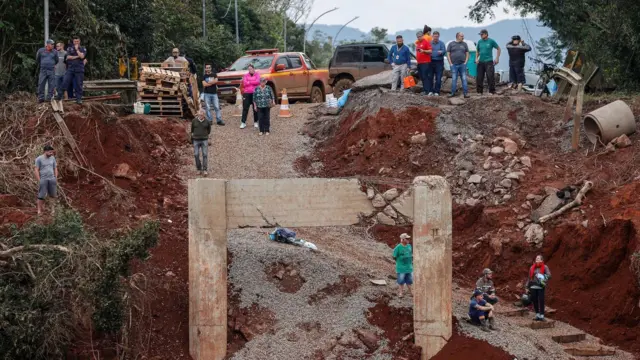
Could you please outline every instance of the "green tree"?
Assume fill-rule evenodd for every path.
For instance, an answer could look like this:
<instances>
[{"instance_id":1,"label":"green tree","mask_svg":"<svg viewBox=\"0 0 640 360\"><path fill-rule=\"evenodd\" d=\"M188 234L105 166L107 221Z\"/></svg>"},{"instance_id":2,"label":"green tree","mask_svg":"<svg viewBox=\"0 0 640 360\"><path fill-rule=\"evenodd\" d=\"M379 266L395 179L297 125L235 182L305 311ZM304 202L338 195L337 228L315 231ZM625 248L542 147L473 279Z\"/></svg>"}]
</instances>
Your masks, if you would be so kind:
<instances>
[{"instance_id":1,"label":"green tree","mask_svg":"<svg viewBox=\"0 0 640 360\"><path fill-rule=\"evenodd\" d=\"M537 54L539 59L534 59L534 61L549 63L556 65L560 64L563 60L564 52L568 46L561 42L557 33L553 32L552 34L547 37L541 39L536 42L535 46Z\"/></svg>"},{"instance_id":2,"label":"green tree","mask_svg":"<svg viewBox=\"0 0 640 360\"><path fill-rule=\"evenodd\" d=\"M377 27L375 27L371 29L370 33L371 35L372 41L376 43L387 42L388 30L388 29Z\"/></svg>"}]
</instances>

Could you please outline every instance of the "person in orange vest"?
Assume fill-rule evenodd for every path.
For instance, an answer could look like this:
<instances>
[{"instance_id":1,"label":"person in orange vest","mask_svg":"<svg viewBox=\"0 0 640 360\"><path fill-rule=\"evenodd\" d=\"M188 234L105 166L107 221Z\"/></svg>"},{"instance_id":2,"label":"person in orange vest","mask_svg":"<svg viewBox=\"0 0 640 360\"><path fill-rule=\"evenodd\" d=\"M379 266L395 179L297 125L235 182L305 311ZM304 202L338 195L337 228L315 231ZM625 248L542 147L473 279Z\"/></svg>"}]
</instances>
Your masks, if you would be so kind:
<instances>
[{"instance_id":1,"label":"person in orange vest","mask_svg":"<svg viewBox=\"0 0 640 360\"><path fill-rule=\"evenodd\" d=\"M432 48L431 41L426 39L423 33L419 31L416 34L418 40L416 42L416 56L419 76L423 84L423 89L424 95L433 96L432 88L432 84L430 80L432 78L431 71L431 60Z\"/></svg>"}]
</instances>

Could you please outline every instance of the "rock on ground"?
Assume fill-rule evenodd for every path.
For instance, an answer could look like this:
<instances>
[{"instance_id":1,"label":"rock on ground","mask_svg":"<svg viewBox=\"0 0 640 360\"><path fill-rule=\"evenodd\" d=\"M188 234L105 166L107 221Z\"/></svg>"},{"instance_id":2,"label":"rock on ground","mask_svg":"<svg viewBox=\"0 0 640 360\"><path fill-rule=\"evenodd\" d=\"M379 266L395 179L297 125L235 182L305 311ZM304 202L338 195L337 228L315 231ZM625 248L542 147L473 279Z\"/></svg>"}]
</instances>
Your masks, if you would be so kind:
<instances>
[{"instance_id":1,"label":"rock on ground","mask_svg":"<svg viewBox=\"0 0 640 360\"><path fill-rule=\"evenodd\" d=\"M547 196L542 203L537 209L532 212L531 217L532 221L536 222L542 217L550 214L559 208L563 204L563 200L557 197L555 193Z\"/></svg>"}]
</instances>

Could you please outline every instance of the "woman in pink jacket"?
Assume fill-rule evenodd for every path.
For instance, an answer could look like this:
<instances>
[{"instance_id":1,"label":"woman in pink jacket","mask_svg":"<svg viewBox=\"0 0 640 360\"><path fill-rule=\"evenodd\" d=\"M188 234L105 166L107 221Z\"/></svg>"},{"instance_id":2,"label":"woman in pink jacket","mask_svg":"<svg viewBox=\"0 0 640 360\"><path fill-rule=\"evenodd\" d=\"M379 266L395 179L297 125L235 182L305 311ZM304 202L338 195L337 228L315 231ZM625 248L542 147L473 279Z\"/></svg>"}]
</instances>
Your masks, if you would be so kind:
<instances>
[{"instance_id":1,"label":"woman in pink jacket","mask_svg":"<svg viewBox=\"0 0 640 360\"><path fill-rule=\"evenodd\" d=\"M243 130L246 126L247 117L249 109L253 110L254 127L258 129L258 118L256 110L253 106L253 97L255 88L260 85L260 74L256 72L254 66L250 64L248 67L248 72L244 75L242 80L243 96L243 101L242 122L240 126Z\"/></svg>"}]
</instances>

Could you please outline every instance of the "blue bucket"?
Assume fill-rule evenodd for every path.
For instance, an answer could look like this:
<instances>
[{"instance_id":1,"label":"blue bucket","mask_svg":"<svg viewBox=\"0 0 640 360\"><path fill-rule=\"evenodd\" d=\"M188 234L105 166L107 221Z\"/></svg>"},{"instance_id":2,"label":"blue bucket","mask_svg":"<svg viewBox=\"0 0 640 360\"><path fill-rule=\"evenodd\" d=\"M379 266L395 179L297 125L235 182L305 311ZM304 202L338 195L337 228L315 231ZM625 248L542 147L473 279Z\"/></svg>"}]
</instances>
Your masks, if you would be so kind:
<instances>
[{"instance_id":1,"label":"blue bucket","mask_svg":"<svg viewBox=\"0 0 640 360\"><path fill-rule=\"evenodd\" d=\"M275 241L276 237L276 234L274 233L270 233L269 236L270 240Z\"/></svg>"}]
</instances>

